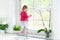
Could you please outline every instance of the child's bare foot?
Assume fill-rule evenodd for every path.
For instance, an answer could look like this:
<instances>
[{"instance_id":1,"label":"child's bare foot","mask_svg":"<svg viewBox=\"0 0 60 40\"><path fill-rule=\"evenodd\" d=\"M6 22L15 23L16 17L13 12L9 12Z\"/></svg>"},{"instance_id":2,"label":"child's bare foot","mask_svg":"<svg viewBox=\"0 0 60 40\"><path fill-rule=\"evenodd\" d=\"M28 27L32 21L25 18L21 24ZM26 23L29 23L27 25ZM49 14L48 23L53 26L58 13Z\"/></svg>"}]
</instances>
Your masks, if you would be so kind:
<instances>
[{"instance_id":1,"label":"child's bare foot","mask_svg":"<svg viewBox=\"0 0 60 40\"><path fill-rule=\"evenodd\" d=\"M25 34L23 30L21 33L24 34Z\"/></svg>"},{"instance_id":2,"label":"child's bare foot","mask_svg":"<svg viewBox=\"0 0 60 40\"><path fill-rule=\"evenodd\" d=\"M27 30L25 33L28 34Z\"/></svg>"},{"instance_id":3,"label":"child's bare foot","mask_svg":"<svg viewBox=\"0 0 60 40\"><path fill-rule=\"evenodd\" d=\"M29 33L27 32L23 31L21 32L23 35L27 35Z\"/></svg>"}]
</instances>

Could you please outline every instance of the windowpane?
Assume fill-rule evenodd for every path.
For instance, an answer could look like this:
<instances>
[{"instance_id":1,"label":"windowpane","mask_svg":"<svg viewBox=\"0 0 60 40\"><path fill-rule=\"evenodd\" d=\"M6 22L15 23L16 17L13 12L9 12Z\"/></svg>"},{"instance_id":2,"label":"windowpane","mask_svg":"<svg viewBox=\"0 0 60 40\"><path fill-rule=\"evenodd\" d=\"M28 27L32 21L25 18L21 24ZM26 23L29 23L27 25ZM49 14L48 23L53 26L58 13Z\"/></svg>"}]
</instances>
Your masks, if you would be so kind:
<instances>
[{"instance_id":1,"label":"windowpane","mask_svg":"<svg viewBox=\"0 0 60 40\"><path fill-rule=\"evenodd\" d=\"M51 10L50 10L50 7L51 7L51 0L23 0L21 1L21 9L23 5L27 5L28 6L28 15L30 15L31 14L32 16L31 18L29 18L29 29L31 29L31 30L38 30L38 29L44 28L43 23L42 23L42 19L43 19L44 23L45 24L45 27L49 28L50 14L51 12L50 12ZM40 12L41 11L41 12ZM42 15L41 14L42 14ZM42 17L41 17L42 16Z\"/></svg>"},{"instance_id":2,"label":"windowpane","mask_svg":"<svg viewBox=\"0 0 60 40\"><path fill-rule=\"evenodd\" d=\"M44 27L43 25L42 21L31 21L30 20L28 29L29 29L33 30L44 29L44 28L45 27L49 28L49 21L44 21L45 26ZM33 24L33 22L34 22L34 23Z\"/></svg>"}]
</instances>

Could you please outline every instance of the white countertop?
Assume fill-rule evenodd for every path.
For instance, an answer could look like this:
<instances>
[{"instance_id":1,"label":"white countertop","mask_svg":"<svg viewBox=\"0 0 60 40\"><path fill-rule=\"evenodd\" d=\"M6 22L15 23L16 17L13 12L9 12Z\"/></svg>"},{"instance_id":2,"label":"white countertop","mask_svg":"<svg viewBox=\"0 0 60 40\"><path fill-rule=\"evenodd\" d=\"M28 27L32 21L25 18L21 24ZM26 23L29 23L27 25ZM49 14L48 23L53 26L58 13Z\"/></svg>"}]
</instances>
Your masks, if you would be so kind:
<instances>
[{"instance_id":1,"label":"white countertop","mask_svg":"<svg viewBox=\"0 0 60 40\"><path fill-rule=\"evenodd\" d=\"M0 40L44 40L44 39L32 38L32 37L20 36L12 34L0 34Z\"/></svg>"}]
</instances>

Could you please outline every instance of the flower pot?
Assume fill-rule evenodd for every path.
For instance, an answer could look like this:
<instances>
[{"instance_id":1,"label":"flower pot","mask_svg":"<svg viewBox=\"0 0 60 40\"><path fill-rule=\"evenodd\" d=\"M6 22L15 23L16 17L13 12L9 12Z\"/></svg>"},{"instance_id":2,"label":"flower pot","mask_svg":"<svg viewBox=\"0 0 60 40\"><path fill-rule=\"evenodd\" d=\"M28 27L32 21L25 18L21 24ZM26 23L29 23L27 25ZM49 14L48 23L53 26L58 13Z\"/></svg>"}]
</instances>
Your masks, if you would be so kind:
<instances>
[{"instance_id":1,"label":"flower pot","mask_svg":"<svg viewBox=\"0 0 60 40\"><path fill-rule=\"evenodd\" d=\"M14 31L15 34L19 34L21 31Z\"/></svg>"}]
</instances>

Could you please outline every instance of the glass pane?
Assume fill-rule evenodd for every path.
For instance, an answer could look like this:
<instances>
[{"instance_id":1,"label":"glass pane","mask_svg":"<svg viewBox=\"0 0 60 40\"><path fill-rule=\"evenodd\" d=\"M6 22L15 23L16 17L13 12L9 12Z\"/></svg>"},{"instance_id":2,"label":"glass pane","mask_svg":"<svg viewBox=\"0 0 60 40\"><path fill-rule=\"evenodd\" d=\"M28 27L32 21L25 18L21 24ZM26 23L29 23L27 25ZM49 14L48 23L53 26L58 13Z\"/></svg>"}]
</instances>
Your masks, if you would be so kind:
<instances>
[{"instance_id":1,"label":"glass pane","mask_svg":"<svg viewBox=\"0 0 60 40\"><path fill-rule=\"evenodd\" d=\"M50 12L48 11L43 11L42 14L43 20L44 20L48 21L50 18Z\"/></svg>"},{"instance_id":2,"label":"glass pane","mask_svg":"<svg viewBox=\"0 0 60 40\"><path fill-rule=\"evenodd\" d=\"M29 29L31 29L31 30L37 30L42 28L45 28L43 27L42 18L43 18L44 24L45 24L45 27L49 28L49 20L50 20L50 11L47 11L50 10L50 7L51 7L51 0L23 0L21 1L21 9L23 5L27 5L28 6L28 15L30 15L31 14L32 16L31 18L29 18ZM40 11L42 12L40 13ZM42 14L42 15L41 15ZM42 16L42 17L41 16Z\"/></svg>"},{"instance_id":3,"label":"glass pane","mask_svg":"<svg viewBox=\"0 0 60 40\"><path fill-rule=\"evenodd\" d=\"M44 28L42 24L42 21L34 21L34 30L43 29Z\"/></svg>"},{"instance_id":4,"label":"glass pane","mask_svg":"<svg viewBox=\"0 0 60 40\"><path fill-rule=\"evenodd\" d=\"M33 16L35 17L33 19L37 21L41 21L42 19L43 18L44 21L48 21L50 18L50 12L46 10L43 10L41 13L36 11L35 10ZM40 17L42 16L42 18ZM39 10L38 9L38 11L39 11ZM41 14L42 14L42 15L41 15Z\"/></svg>"},{"instance_id":5,"label":"glass pane","mask_svg":"<svg viewBox=\"0 0 60 40\"><path fill-rule=\"evenodd\" d=\"M51 0L34 0L34 8L40 9L43 8L50 8L51 6ZM37 5L37 6L36 7L36 5Z\"/></svg>"},{"instance_id":6,"label":"glass pane","mask_svg":"<svg viewBox=\"0 0 60 40\"><path fill-rule=\"evenodd\" d=\"M33 30L34 26L33 28L34 24L33 26L33 21L29 21L28 23L29 23L28 27L29 25L28 29Z\"/></svg>"},{"instance_id":7,"label":"glass pane","mask_svg":"<svg viewBox=\"0 0 60 40\"><path fill-rule=\"evenodd\" d=\"M45 26L48 30L49 28L49 24L50 26L49 21L44 21Z\"/></svg>"},{"instance_id":8,"label":"glass pane","mask_svg":"<svg viewBox=\"0 0 60 40\"><path fill-rule=\"evenodd\" d=\"M52 0L40 0L41 4L41 7L45 8L50 7L51 1Z\"/></svg>"},{"instance_id":9,"label":"glass pane","mask_svg":"<svg viewBox=\"0 0 60 40\"><path fill-rule=\"evenodd\" d=\"M34 6L33 1L34 0L22 0L21 3L21 9L23 5L27 5L29 9L33 9L33 4Z\"/></svg>"},{"instance_id":10,"label":"glass pane","mask_svg":"<svg viewBox=\"0 0 60 40\"><path fill-rule=\"evenodd\" d=\"M49 28L49 21L44 21L45 26L44 27L42 21L34 21L33 28L34 30L43 29L46 27Z\"/></svg>"}]
</instances>

